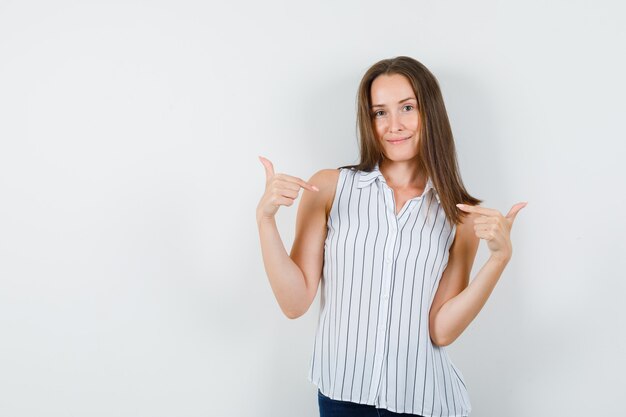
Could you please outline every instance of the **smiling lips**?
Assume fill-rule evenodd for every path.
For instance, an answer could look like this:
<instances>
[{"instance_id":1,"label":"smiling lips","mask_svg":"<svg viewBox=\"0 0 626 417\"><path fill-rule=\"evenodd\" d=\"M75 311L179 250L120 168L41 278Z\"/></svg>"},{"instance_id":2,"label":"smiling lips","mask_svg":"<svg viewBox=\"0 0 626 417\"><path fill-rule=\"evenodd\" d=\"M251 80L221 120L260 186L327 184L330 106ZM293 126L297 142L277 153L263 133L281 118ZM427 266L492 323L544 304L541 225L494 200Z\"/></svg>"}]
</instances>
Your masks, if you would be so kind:
<instances>
[{"instance_id":1,"label":"smiling lips","mask_svg":"<svg viewBox=\"0 0 626 417\"><path fill-rule=\"evenodd\" d=\"M387 141L393 144L397 144L402 142L410 138L411 137L405 137L407 138L402 138L390 140Z\"/></svg>"}]
</instances>

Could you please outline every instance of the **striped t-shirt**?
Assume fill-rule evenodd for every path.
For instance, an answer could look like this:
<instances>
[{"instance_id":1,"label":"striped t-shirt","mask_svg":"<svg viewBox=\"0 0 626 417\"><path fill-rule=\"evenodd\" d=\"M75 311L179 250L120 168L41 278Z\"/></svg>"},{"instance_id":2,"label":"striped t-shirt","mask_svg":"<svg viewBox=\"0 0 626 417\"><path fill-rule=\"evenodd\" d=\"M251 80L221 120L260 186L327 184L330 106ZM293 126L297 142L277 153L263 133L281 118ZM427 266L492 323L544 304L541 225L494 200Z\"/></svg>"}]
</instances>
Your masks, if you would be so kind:
<instances>
[{"instance_id":1,"label":"striped t-shirt","mask_svg":"<svg viewBox=\"0 0 626 417\"><path fill-rule=\"evenodd\" d=\"M416 414L427 417L469 416L471 405L463 376L451 361L445 348L432 344L429 333L429 312L455 236L456 226L448 221L430 178L422 195L408 200L397 215L392 191L377 165L371 173L347 168L341 169L327 224L318 322L308 377L324 395L333 399L371 405L398 413Z\"/></svg>"}]
</instances>

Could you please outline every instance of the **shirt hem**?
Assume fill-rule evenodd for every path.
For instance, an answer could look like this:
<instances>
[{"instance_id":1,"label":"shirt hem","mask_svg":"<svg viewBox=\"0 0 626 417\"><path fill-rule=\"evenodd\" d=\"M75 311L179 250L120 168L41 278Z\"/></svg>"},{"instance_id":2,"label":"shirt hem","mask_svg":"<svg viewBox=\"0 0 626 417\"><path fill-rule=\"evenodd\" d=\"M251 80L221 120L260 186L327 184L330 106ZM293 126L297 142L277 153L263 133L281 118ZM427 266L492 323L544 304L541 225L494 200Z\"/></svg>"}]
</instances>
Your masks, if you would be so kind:
<instances>
[{"instance_id":1,"label":"shirt hem","mask_svg":"<svg viewBox=\"0 0 626 417\"><path fill-rule=\"evenodd\" d=\"M307 376L307 380L317 387L320 392L325 396L337 401L347 401L352 402L358 404L365 405L376 406L376 404L367 402L360 402L350 399L346 399L334 398L330 395L322 390L320 386L319 381L315 381L311 376ZM469 417L471 412L471 408L470 408L460 414L453 414L443 415L446 417ZM393 407L389 407L385 408L381 407L383 409L390 411L394 413L406 413L403 411L399 411ZM439 415L429 414L423 414L422 417L439 417Z\"/></svg>"}]
</instances>

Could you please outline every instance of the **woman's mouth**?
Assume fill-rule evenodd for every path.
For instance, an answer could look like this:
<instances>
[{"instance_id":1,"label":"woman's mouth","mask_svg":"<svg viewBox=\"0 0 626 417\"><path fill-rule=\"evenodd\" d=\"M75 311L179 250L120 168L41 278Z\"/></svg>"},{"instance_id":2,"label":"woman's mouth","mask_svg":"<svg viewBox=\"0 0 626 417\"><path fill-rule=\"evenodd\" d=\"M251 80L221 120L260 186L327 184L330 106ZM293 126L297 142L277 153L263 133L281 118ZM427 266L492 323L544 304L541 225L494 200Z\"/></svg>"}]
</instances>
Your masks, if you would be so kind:
<instances>
[{"instance_id":1,"label":"woman's mouth","mask_svg":"<svg viewBox=\"0 0 626 417\"><path fill-rule=\"evenodd\" d=\"M403 142L410 138L411 137L405 137L407 138L402 138L390 140L387 141L391 143L392 144L398 144Z\"/></svg>"}]
</instances>

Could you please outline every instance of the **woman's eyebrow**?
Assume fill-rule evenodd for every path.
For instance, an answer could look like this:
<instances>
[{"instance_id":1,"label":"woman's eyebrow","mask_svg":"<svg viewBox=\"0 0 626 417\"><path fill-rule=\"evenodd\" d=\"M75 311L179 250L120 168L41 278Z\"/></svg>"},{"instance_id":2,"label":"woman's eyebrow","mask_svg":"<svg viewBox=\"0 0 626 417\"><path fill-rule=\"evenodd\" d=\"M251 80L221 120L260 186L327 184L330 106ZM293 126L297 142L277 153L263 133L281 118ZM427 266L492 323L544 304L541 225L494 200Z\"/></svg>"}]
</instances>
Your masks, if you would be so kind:
<instances>
[{"instance_id":1,"label":"woman's eyebrow","mask_svg":"<svg viewBox=\"0 0 626 417\"><path fill-rule=\"evenodd\" d=\"M406 98L398 102L398 103L402 103L409 100L417 100L413 97L408 97L410 98ZM371 106L372 109L378 107L385 107L384 105L380 104L376 104Z\"/></svg>"}]
</instances>

